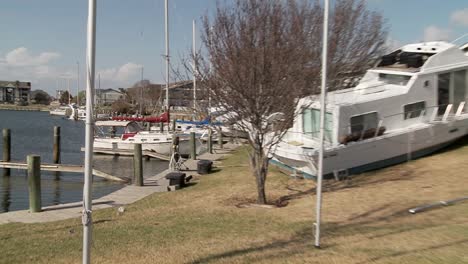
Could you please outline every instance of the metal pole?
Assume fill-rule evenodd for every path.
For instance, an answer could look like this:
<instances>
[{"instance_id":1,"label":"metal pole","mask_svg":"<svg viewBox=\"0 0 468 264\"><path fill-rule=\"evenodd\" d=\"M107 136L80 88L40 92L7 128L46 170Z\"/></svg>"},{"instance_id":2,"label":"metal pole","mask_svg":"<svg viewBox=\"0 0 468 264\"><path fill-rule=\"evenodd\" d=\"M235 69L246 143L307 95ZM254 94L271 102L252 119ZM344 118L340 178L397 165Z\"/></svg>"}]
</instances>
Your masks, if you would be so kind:
<instances>
[{"instance_id":1,"label":"metal pole","mask_svg":"<svg viewBox=\"0 0 468 264\"><path fill-rule=\"evenodd\" d=\"M166 61L166 111L168 111L170 106L169 101L169 66L170 62L169 51L169 24L168 4L168 0L165 0L165 35L166 55L165 53Z\"/></svg>"},{"instance_id":2,"label":"metal pole","mask_svg":"<svg viewBox=\"0 0 468 264\"><path fill-rule=\"evenodd\" d=\"M317 191L316 212L316 218L315 247L320 248L320 232L321 216L322 194L323 167L324 145L324 139L325 133L324 133L326 106L326 96L327 74L327 58L328 26L329 4L329 0L324 0L323 42L322 59L322 68L321 91L321 97L320 126L320 137L319 152L318 165L317 182L317 186L316 193Z\"/></svg>"},{"instance_id":3,"label":"metal pole","mask_svg":"<svg viewBox=\"0 0 468 264\"><path fill-rule=\"evenodd\" d=\"M90 263L90 255L92 232L92 176L93 144L94 132L93 109L93 103L95 79L95 69L96 27L96 0L88 0L88 14L87 37L87 58L86 62L87 66L86 108L86 119L85 142L85 166L83 198L83 205L84 205L82 218L83 228L83 250L82 263L86 264Z\"/></svg>"},{"instance_id":4,"label":"metal pole","mask_svg":"<svg viewBox=\"0 0 468 264\"><path fill-rule=\"evenodd\" d=\"M144 67L141 67L141 74L140 91L140 104L139 102L140 107L139 109L140 115L142 115L142 111L143 97L143 81L144 71Z\"/></svg>"},{"instance_id":5,"label":"metal pole","mask_svg":"<svg viewBox=\"0 0 468 264\"><path fill-rule=\"evenodd\" d=\"M79 63L77 60L77 104L78 108L80 105L79 94L80 90L79 83L79 78L80 74L79 69Z\"/></svg>"},{"instance_id":6,"label":"metal pole","mask_svg":"<svg viewBox=\"0 0 468 264\"><path fill-rule=\"evenodd\" d=\"M193 108L196 109L196 80L197 70L196 51L196 22L197 21L193 20L193 61Z\"/></svg>"}]
</instances>

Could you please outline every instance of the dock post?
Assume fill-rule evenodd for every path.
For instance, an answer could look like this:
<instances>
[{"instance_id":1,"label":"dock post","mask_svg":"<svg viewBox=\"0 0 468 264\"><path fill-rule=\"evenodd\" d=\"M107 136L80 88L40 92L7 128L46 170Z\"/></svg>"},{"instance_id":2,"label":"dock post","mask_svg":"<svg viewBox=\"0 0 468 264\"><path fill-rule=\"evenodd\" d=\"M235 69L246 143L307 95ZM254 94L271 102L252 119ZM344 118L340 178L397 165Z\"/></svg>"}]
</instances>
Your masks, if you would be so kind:
<instances>
[{"instance_id":1,"label":"dock post","mask_svg":"<svg viewBox=\"0 0 468 264\"><path fill-rule=\"evenodd\" d=\"M28 176L29 198L29 203L30 213L35 213L41 211L41 178L40 165L41 163L40 156L36 155L28 155L27 158Z\"/></svg>"},{"instance_id":2,"label":"dock post","mask_svg":"<svg viewBox=\"0 0 468 264\"><path fill-rule=\"evenodd\" d=\"M212 130L213 129L209 128L208 133L208 139L207 143L208 151L211 155L213 153L213 149L212 134Z\"/></svg>"},{"instance_id":3,"label":"dock post","mask_svg":"<svg viewBox=\"0 0 468 264\"><path fill-rule=\"evenodd\" d=\"M158 123L160 124L160 132L163 133L164 131L164 123L162 122Z\"/></svg>"},{"instance_id":4,"label":"dock post","mask_svg":"<svg viewBox=\"0 0 468 264\"><path fill-rule=\"evenodd\" d=\"M196 145L195 132L191 132L190 135L190 155L191 159L196 160Z\"/></svg>"},{"instance_id":5,"label":"dock post","mask_svg":"<svg viewBox=\"0 0 468 264\"><path fill-rule=\"evenodd\" d=\"M134 185L139 186L143 186L143 173L142 154L142 144L134 144Z\"/></svg>"},{"instance_id":6,"label":"dock post","mask_svg":"<svg viewBox=\"0 0 468 264\"><path fill-rule=\"evenodd\" d=\"M4 128L3 131L3 161L7 162L11 161L11 130L6 128ZM4 176L10 176L10 172L12 171L8 168L4 168L3 171Z\"/></svg>"},{"instance_id":7,"label":"dock post","mask_svg":"<svg viewBox=\"0 0 468 264\"><path fill-rule=\"evenodd\" d=\"M151 131L151 123L149 122L146 123L147 129L147 131Z\"/></svg>"},{"instance_id":8,"label":"dock post","mask_svg":"<svg viewBox=\"0 0 468 264\"><path fill-rule=\"evenodd\" d=\"M218 132L218 143L220 148L223 149L223 135L221 129L219 129Z\"/></svg>"},{"instance_id":9,"label":"dock post","mask_svg":"<svg viewBox=\"0 0 468 264\"><path fill-rule=\"evenodd\" d=\"M58 164L60 163L61 141L61 130L60 126L54 126L54 130L53 149L53 163Z\"/></svg>"},{"instance_id":10,"label":"dock post","mask_svg":"<svg viewBox=\"0 0 468 264\"><path fill-rule=\"evenodd\" d=\"M173 119L172 122L172 131L175 132L176 130L176 119Z\"/></svg>"}]
</instances>

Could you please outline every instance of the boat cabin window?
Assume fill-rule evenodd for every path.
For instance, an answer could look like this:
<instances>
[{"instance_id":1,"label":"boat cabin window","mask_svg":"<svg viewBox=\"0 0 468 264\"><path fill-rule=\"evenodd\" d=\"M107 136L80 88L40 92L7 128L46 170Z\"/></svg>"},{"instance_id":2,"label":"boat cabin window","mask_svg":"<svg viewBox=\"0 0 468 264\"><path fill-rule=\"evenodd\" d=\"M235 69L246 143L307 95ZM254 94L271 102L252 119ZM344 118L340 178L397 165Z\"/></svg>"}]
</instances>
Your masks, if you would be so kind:
<instances>
[{"instance_id":1,"label":"boat cabin window","mask_svg":"<svg viewBox=\"0 0 468 264\"><path fill-rule=\"evenodd\" d=\"M411 78L411 76L404 75L390 74L379 73L379 81L381 81L387 84L401 85L404 86L408 83Z\"/></svg>"},{"instance_id":2,"label":"boat cabin window","mask_svg":"<svg viewBox=\"0 0 468 264\"><path fill-rule=\"evenodd\" d=\"M377 129L378 125L378 113L376 112L370 112L372 113L368 113L351 117L350 119L351 133L354 134L360 134L364 131L371 129Z\"/></svg>"},{"instance_id":3,"label":"boat cabin window","mask_svg":"<svg viewBox=\"0 0 468 264\"><path fill-rule=\"evenodd\" d=\"M141 128L137 123L133 122L131 123L129 123L125 129L125 133L133 133L137 132L141 130Z\"/></svg>"},{"instance_id":4,"label":"boat cabin window","mask_svg":"<svg viewBox=\"0 0 468 264\"><path fill-rule=\"evenodd\" d=\"M320 109L303 109L303 133L307 136L313 138L319 138L320 134ZM331 113L326 113L325 118L325 141L331 142L333 126L332 115Z\"/></svg>"},{"instance_id":5,"label":"boat cabin window","mask_svg":"<svg viewBox=\"0 0 468 264\"><path fill-rule=\"evenodd\" d=\"M424 101L420 101L422 102L411 103L411 104L404 105L404 118L405 120L408 119L420 117L424 110L425 110L426 106Z\"/></svg>"}]
</instances>

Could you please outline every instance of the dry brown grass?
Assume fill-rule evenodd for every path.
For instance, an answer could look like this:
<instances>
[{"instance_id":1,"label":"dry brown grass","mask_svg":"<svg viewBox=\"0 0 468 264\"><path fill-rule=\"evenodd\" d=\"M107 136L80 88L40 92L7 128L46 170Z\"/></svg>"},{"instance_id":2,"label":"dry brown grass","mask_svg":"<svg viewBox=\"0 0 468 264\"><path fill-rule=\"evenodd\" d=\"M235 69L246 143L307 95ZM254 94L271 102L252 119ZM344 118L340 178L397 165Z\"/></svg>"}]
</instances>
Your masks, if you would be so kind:
<instances>
[{"instance_id":1,"label":"dry brown grass","mask_svg":"<svg viewBox=\"0 0 468 264\"><path fill-rule=\"evenodd\" d=\"M272 167L269 177L267 190L271 201L280 199L288 201L288 206L274 209L256 208L236 208L237 204L255 200L254 178L248 172L245 150L241 148L230 157L222 161L223 168L219 172L198 178L195 185L177 192L155 194L128 207L124 215L117 215L115 209L97 211L95 215L94 240L92 255L94 263L344 263L468 263L468 202L413 215L406 212L409 208L425 203L468 195L468 161L468 148L463 141L456 147L439 154L378 171L364 174L343 182L327 181L325 187L323 210L323 249L318 250L313 247L312 227L315 209L314 182L305 180L292 180ZM3 251L0 263L79 263L81 256L81 226L78 219L54 223L29 225L13 224L0 226L0 247Z\"/></svg>"}]
</instances>

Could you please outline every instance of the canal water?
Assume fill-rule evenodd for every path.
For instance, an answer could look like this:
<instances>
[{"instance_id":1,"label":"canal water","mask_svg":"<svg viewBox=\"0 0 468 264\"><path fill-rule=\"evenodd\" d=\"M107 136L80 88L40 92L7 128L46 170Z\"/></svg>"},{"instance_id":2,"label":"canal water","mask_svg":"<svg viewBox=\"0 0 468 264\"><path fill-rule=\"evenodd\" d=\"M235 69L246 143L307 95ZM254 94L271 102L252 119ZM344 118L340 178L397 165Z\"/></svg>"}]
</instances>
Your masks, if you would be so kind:
<instances>
[{"instance_id":1,"label":"canal water","mask_svg":"<svg viewBox=\"0 0 468 264\"><path fill-rule=\"evenodd\" d=\"M85 131L85 122L68 120L63 117L50 116L48 112L16 111L0 110L0 130L7 128L11 129L11 155L12 161L26 162L26 156L30 154L36 154L41 156L41 161L45 163L52 163L53 135L53 126L61 126L61 163L65 164L84 165L84 153L80 149L84 147ZM64 203L82 201L83 179L83 173L70 173L41 171L42 205L46 206ZM0 212L29 209L27 177L27 171L11 169L11 176L3 177L3 172L0 168ZM100 155L94 155L94 167L109 174L122 177L133 177L133 157L123 157ZM104 196L125 186L126 185L104 180L98 177L94 177L93 194L94 199ZM152 159L144 162L144 176L148 178L168 168L168 162ZM3 141L0 140L0 151L2 148Z\"/></svg>"}]
</instances>

